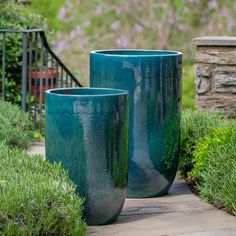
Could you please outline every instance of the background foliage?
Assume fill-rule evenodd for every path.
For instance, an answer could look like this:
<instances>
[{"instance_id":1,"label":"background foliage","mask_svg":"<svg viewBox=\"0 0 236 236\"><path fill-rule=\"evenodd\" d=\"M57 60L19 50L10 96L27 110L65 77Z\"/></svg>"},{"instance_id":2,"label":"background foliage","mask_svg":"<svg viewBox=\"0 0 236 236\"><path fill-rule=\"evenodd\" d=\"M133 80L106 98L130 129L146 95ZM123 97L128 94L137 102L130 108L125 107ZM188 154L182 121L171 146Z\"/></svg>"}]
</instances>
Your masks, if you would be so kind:
<instances>
[{"instance_id":1,"label":"background foliage","mask_svg":"<svg viewBox=\"0 0 236 236\"><path fill-rule=\"evenodd\" d=\"M50 20L50 26L54 27L58 30L56 39L55 48L60 55L71 69L75 71L85 85L88 84L88 74L89 52L93 49L116 48L134 48L157 49L170 49L182 51L184 55L183 96L183 103L184 107L194 107L194 73L192 65L194 62L194 46L192 43L192 38L204 35L235 35L236 31L236 2L231 0L147 0L143 1L135 0L107 0L103 1L95 0L69 0L65 1L51 0L43 0L43 4L39 4L37 0L33 0L29 10L41 13ZM49 15L49 10L53 4L55 13L57 10L56 19Z\"/></svg>"},{"instance_id":2,"label":"background foliage","mask_svg":"<svg viewBox=\"0 0 236 236\"><path fill-rule=\"evenodd\" d=\"M8 33L6 36L6 54L5 63L6 61L5 76L6 82L5 84L7 93L5 99L15 104L21 104L21 88L22 80L21 82L22 68L22 34L18 34ZM0 29L7 29L24 30L28 29L41 28L46 29L46 19L40 15L31 13L25 14L21 6L15 4L14 1L9 0L0 2ZM0 65L2 65L2 50L0 50ZM2 78L2 67L0 67L0 78ZM0 42L0 48L2 48L2 39ZM0 81L0 86L2 86L2 81Z\"/></svg>"}]
</instances>

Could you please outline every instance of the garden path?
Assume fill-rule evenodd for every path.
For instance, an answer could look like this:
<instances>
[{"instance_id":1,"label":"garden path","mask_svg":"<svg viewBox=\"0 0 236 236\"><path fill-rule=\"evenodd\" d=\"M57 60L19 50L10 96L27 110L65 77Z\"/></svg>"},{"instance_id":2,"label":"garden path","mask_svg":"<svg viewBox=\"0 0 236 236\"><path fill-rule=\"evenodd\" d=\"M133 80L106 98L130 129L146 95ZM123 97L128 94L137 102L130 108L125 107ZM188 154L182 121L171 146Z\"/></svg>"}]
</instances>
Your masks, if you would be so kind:
<instances>
[{"instance_id":1,"label":"garden path","mask_svg":"<svg viewBox=\"0 0 236 236\"><path fill-rule=\"evenodd\" d=\"M110 235L115 236L195 236L236 236L236 217L230 215L224 211L215 208L211 205L192 194L183 180L176 179L167 196L157 198L135 199L127 199L118 221L114 224L103 226L88 226L88 235L95 236L106 236ZM45 155L44 143L34 143L29 152L31 154L39 153Z\"/></svg>"}]
</instances>

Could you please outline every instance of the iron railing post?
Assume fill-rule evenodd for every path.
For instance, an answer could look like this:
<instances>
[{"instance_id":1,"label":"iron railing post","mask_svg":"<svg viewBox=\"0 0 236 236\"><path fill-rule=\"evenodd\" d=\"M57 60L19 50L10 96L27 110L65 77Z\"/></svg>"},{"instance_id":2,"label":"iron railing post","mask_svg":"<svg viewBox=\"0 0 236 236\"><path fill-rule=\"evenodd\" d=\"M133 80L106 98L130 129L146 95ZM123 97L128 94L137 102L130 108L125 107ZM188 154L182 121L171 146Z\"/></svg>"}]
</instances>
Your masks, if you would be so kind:
<instances>
[{"instance_id":1,"label":"iron railing post","mask_svg":"<svg viewBox=\"0 0 236 236\"><path fill-rule=\"evenodd\" d=\"M43 75L44 63L43 65L44 60L43 60L44 55L43 50L44 50L43 45L43 40L40 36L40 51L41 49L40 54L40 90L39 88L40 94L39 102L40 104L40 131L42 131L42 108L43 96L44 96L43 92L42 88L43 90Z\"/></svg>"},{"instance_id":2,"label":"iron railing post","mask_svg":"<svg viewBox=\"0 0 236 236\"><path fill-rule=\"evenodd\" d=\"M26 90L27 74L27 34L25 31L23 34L23 47L22 64L22 98L21 105L22 111L26 111Z\"/></svg>"},{"instance_id":3,"label":"iron railing post","mask_svg":"<svg viewBox=\"0 0 236 236\"><path fill-rule=\"evenodd\" d=\"M6 56L5 58L6 54L6 50L5 52L6 46L6 37L5 37L6 35L4 31L2 34L2 98L5 99L5 82L6 84L5 78L5 74L6 60L5 62Z\"/></svg>"},{"instance_id":4,"label":"iron railing post","mask_svg":"<svg viewBox=\"0 0 236 236\"><path fill-rule=\"evenodd\" d=\"M48 51L46 48L46 90L48 90L48 81L50 78L49 79L48 66Z\"/></svg>"},{"instance_id":5,"label":"iron railing post","mask_svg":"<svg viewBox=\"0 0 236 236\"><path fill-rule=\"evenodd\" d=\"M32 34L30 31L29 36L29 74L28 72L29 76L29 81L27 82L29 82L28 86L29 84L28 93L29 91L28 99L28 103L29 103L28 107L29 117L30 115L31 105L31 101L32 85L32 55L33 57L32 52Z\"/></svg>"},{"instance_id":6,"label":"iron railing post","mask_svg":"<svg viewBox=\"0 0 236 236\"><path fill-rule=\"evenodd\" d=\"M54 61L52 56L51 58L51 67L52 73L54 76ZM55 86L55 81L53 81L57 79L52 76L54 78L51 79L50 88L50 89L54 88L52 87Z\"/></svg>"},{"instance_id":7,"label":"iron railing post","mask_svg":"<svg viewBox=\"0 0 236 236\"><path fill-rule=\"evenodd\" d=\"M38 81L37 74L38 66L37 68L38 56L38 32L35 32L34 43L34 86L33 84L34 88L34 130L36 130L37 126L37 105L38 91L36 90L38 90L37 86L38 88Z\"/></svg>"}]
</instances>

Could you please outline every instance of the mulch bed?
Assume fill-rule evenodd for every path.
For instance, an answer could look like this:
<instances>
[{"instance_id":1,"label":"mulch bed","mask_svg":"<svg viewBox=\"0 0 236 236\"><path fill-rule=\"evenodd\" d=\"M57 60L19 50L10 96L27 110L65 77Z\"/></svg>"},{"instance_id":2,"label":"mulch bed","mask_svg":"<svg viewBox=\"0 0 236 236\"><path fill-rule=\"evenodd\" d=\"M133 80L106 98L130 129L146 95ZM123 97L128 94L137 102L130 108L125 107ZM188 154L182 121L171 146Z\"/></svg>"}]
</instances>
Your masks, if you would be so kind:
<instances>
[{"instance_id":1,"label":"mulch bed","mask_svg":"<svg viewBox=\"0 0 236 236\"><path fill-rule=\"evenodd\" d=\"M197 182L193 180L185 180L187 185L193 194L197 196L200 196L200 194L196 187L197 186Z\"/></svg>"}]
</instances>

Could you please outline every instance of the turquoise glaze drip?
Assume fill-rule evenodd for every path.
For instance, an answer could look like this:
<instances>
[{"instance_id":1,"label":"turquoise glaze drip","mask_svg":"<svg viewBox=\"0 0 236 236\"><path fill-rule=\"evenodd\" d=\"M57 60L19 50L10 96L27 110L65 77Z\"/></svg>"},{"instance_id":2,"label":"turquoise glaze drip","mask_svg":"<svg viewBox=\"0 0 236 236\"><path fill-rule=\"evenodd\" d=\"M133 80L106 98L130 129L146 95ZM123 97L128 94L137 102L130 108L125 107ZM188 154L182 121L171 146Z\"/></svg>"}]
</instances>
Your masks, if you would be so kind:
<instances>
[{"instance_id":1,"label":"turquoise glaze drip","mask_svg":"<svg viewBox=\"0 0 236 236\"><path fill-rule=\"evenodd\" d=\"M77 186L77 191L79 195L85 198L85 208L84 217L88 224L93 225L106 224L114 222L118 217L123 206L126 194L128 171L128 91L108 89L74 88L76 89L54 89L46 92L46 159L52 162L61 162L63 166L68 172L70 177Z\"/></svg>"},{"instance_id":2,"label":"turquoise glaze drip","mask_svg":"<svg viewBox=\"0 0 236 236\"><path fill-rule=\"evenodd\" d=\"M181 91L182 53L171 51L139 50L103 50L90 52L90 83L91 87L103 87L125 89L129 91L130 118L129 155L128 197L132 197L136 198L161 196L167 193L175 177L178 165L180 134Z\"/></svg>"}]
</instances>

